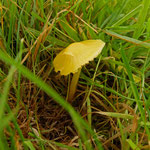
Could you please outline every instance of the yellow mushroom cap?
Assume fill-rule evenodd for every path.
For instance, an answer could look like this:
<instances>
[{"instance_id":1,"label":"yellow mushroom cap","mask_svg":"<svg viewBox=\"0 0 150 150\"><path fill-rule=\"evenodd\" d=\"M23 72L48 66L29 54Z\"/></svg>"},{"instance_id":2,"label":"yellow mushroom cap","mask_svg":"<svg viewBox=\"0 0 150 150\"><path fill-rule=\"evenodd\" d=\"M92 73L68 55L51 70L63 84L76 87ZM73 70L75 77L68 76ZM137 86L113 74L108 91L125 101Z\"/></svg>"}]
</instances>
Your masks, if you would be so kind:
<instances>
[{"instance_id":1,"label":"yellow mushroom cap","mask_svg":"<svg viewBox=\"0 0 150 150\"><path fill-rule=\"evenodd\" d=\"M71 44L59 53L55 58L53 62L56 73L59 70L61 75L68 75L68 74L77 72L79 68L86 64L90 61L91 61L100 54L105 44L102 40L84 40L86 41L76 42Z\"/></svg>"}]
</instances>

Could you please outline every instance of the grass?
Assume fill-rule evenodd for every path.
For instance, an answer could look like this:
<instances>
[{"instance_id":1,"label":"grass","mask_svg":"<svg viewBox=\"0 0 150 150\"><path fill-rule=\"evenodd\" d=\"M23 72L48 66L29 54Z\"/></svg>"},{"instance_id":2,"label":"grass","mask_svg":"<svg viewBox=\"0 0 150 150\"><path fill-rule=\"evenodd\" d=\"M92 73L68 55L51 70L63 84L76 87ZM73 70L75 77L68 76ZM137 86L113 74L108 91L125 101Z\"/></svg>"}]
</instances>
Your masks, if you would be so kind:
<instances>
[{"instance_id":1,"label":"grass","mask_svg":"<svg viewBox=\"0 0 150 150\"><path fill-rule=\"evenodd\" d=\"M63 149L70 150L115 149L113 150L150 149L150 113L149 109L150 97L150 45L149 41L150 37L149 0L75 0L62 1L38 0L37 1L25 0L20 1L14 0L1 0L0 6L0 73L0 150L10 149L15 150L20 149L31 150L40 149L45 150L49 149L56 150ZM102 39L106 44L101 54L88 64L83 67L81 73L75 97L73 103L69 104L66 100L69 84L72 74L68 76L62 76L54 71L53 64L53 60L59 52L71 43L89 39Z\"/></svg>"}]
</instances>

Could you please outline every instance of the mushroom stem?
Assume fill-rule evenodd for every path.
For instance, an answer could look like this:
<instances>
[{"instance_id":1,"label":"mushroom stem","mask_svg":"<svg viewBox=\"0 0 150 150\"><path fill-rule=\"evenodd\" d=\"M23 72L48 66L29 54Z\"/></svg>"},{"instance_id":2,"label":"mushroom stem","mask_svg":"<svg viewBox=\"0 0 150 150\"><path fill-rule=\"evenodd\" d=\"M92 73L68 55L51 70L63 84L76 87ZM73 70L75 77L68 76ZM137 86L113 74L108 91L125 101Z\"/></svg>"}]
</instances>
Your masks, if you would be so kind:
<instances>
[{"instance_id":1,"label":"mushroom stem","mask_svg":"<svg viewBox=\"0 0 150 150\"><path fill-rule=\"evenodd\" d=\"M68 102L72 103L72 101L74 97L74 95L76 91L77 85L79 78L81 70L81 68L77 71L79 72L74 73L70 84L68 98Z\"/></svg>"}]
</instances>

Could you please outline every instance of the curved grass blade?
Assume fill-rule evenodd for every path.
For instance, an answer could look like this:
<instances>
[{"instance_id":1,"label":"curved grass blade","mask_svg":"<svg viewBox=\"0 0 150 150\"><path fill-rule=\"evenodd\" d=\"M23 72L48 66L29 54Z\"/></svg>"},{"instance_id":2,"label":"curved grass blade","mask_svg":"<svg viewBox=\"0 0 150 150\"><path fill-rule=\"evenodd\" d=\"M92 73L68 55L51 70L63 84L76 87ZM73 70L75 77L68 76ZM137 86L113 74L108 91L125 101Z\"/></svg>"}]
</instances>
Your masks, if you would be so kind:
<instances>
[{"instance_id":1,"label":"curved grass blade","mask_svg":"<svg viewBox=\"0 0 150 150\"><path fill-rule=\"evenodd\" d=\"M100 142L98 140L94 132L90 128L87 124L74 109L71 105L64 100L58 93L47 84L41 79L39 78L31 72L24 66L17 62L13 59L7 56L4 52L0 51L0 59L7 63L15 66L22 74L23 75L33 82L40 88L44 91L50 96L58 103L67 111L68 111L79 133L82 138L83 141L86 146L87 150L93 150L90 147L90 145L87 141L87 136L84 130L84 128L93 135L95 140L96 140L97 146L98 146L100 150L103 149Z\"/></svg>"}]
</instances>

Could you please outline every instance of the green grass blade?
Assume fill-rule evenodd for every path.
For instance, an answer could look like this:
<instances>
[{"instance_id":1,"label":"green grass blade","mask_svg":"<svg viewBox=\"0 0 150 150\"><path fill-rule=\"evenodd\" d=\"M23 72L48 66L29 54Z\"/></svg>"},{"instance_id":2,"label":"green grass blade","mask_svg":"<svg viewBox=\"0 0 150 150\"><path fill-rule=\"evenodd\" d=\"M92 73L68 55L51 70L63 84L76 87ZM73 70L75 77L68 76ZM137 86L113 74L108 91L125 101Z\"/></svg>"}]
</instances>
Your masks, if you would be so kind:
<instances>
[{"instance_id":1,"label":"green grass blade","mask_svg":"<svg viewBox=\"0 0 150 150\"><path fill-rule=\"evenodd\" d=\"M142 7L142 8L139 14L138 21L136 25L135 32L134 30L133 38L137 39L142 35L144 27L145 19L146 21L146 16L147 16L150 3L150 1L148 0L143 0ZM129 54L129 62L130 60L131 59L133 54L135 50L135 48L131 48Z\"/></svg>"},{"instance_id":2,"label":"green grass blade","mask_svg":"<svg viewBox=\"0 0 150 150\"><path fill-rule=\"evenodd\" d=\"M133 35L133 39L134 38L138 39L139 37L142 33L143 28L146 17L147 16L150 3L150 1L148 0L143 0L142 7L142 8L139 14L138 19L137 26Z\"/></svg>"},{"instance_id":3,"label":"green grass blade","mask_svg":"<svg viewBox=\"0 0 150 150\"><path fill-rule=\"evenodd\" d=\"M113 11L112 16L111 14L111 18L108 24L106 25L108 26L112 26L113 22L115 22L115 21L124 9L129 1L130 0L124 0L120 1L121 3L121 5L118 1L117 5L118 4L114 10L116 11Z\"/></svg>"},{"instance_id":4,"label":"green grass blade","mask_svg":"<svg viewBox=\"0 0 150 150\"><path fill-rule=\"evenodd\" d=\"M83 79L87 81L86 85L87 84L88 85L93 85L106 90L114 94L119 96L124 99L130 100L131 101L135 101L135 100L129 97L127 97L123 95L112 89L108 88L101 84L100 84L97 82L96 81L94 82L84 74L82 72L81 74ZM79 83L86 84L84 82L81 82ZM142 101L139 102L142 103Z\"/></svg>"},{"instance_id":5,"label":"green grass blade","mask_svg":"<svg viewBox=\"0 0 150 150\"><path fill-rule=\"evenodd\" d=\"M28 140L29 141L25 141L24 144L28 146L27 147L31 150L36 150L33 145L32 142Z\"/></svg>"},{"instance_id":6,"label":"green grass blade","mask_svg":"<svg viewBox=\"0 0 150 150\"><path fill-rule=\"evenodd\" d=\"M134 117L134 116L127 114L118 113L114 112L97 112L97 114L103 115L116 118L129 119L133 119Z\"/></svg>"},{"instance_id":7,"label":"green grass blade","mask_svg":"<svg viewBox=\"0 0 150 150\"><path fill-rule=\"evenodd\" d=\"M138 6L127 14L119 20L112 25L114 28L114 26L118 26L125 22L126 21L130 18L137 14L141 8L143 6L141 5Z\"/></svg>"},{"instance_id":8,"label":"green grass blade","mask_svg":"<svg viewBox=\"0 0 150 150\"><path fill-rule=\"evenodd\" d=\"M26 25L29 23L29 15L32 8L31 6L32 4L32 0L29 0L25 3L27 4L26 7L26 12L28 13L25 13L24 18L25 18L24 21Z\"/></svg>"},{"instance_id":9,"label":"green grass blade","mask_svg":"<svg viewBox=\"0 0 150 150\"><path fill-rule=\"evenodd\" d=\"M16 18L15 16L17 12L17 10L16 5L12 2L11 1L10 12L12 14L10 19L8 20L10 20L10 24L8 36L7 43L7 51L10 55L12 52L10 52L10 47L12 36L14 31L13 30Z\"/></svg>"},{"instance_id":10,"label":"green grass blade","mask_svg":"<svg viewBox=\"0 0 150 150\"><path fill-rule=\"evenodd\" d=\"M80 41L80 40L77 33L73 28L74 27L72 27L65 21L61 20L60 23L62 27L67 33L74 41Z\"/></svg>"},{"instance_id":11,"label":"green grass blade","mask_svg":"<svg viewBox=\"0 0 150 150\"><path fill-rule=\"evenodd\" d=\"M141 103L140 104L140 100L139 93L133 78L131 69L129 63L129 62L126 56L124 49L121 49L121 55L127 71L128 73L128 74L130 81L131 88L133 92L133 94L135 98L136 102L138 106L139 112L140 110L141 117L145 124L146 124L145 112ZM145 127L148 137L149 141L150 139L150 133L148 128L147 127L146 125Z\"/></svg>"},{"instance_id":12,"label":"green grass blade","mask_svg":"<svg viewBox=\"0 0 150 150\"><path fill-rule=\"evenodd\" d=\"M150 48L150 43L144 42L136 39L121 35L112 31L108 30L103 30L105 33L112 36L126 41L135 44L133 45L141 46L146 48Z\"/></svg>"},{"instance_id":13,"label":"green grass blade","mask_svg":"<svg viewBox=\"0 0 150 150\"><path fill-rule=\"evenodd\" d=\"M137 149L135 150L140 150L140 148L130 139L128 139L126 140L132 149L134 150Z\"/></svg>"},{"instance_id":14,"label":"green grass blade","mask_svg":"<svg viewBox=\"0 0 150 150\"><path fill-rule=\"evenodd\" d=\"M16 50L18 54L19 48L18 50L19 46L19 42L20 38L19 35L21 22L22 15L26 4L26 2L25 2L19 16L18 24L17 33L17 38L16 43L17 41Z\"/></svg>"}]
</instances>

